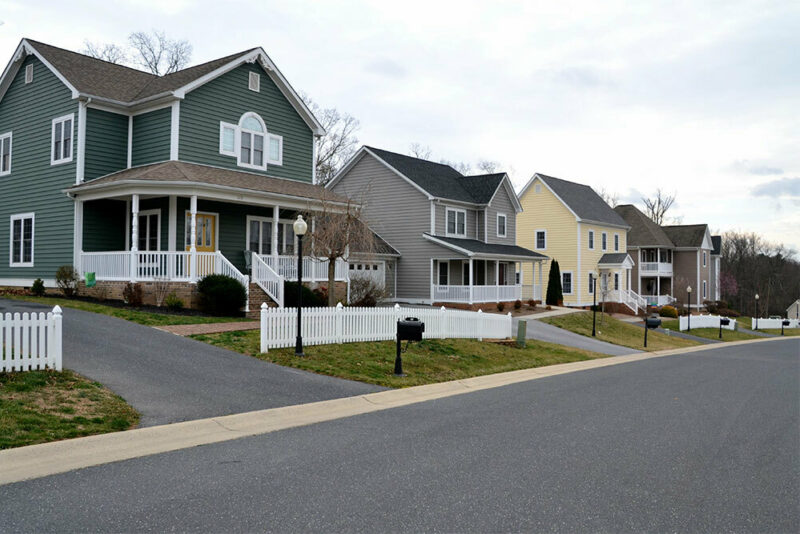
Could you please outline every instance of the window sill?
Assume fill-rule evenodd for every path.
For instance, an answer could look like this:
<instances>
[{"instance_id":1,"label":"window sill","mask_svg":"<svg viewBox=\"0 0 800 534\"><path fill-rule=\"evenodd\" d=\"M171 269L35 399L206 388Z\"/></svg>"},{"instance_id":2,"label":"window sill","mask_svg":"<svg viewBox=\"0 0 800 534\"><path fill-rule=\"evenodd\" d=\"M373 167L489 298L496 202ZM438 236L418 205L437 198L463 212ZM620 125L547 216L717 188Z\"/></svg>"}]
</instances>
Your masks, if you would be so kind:
<instances>
[{"instance_id":1,"label":"window sill","mask_svg":"<svg viewBox=\"0 0 800 534\"><path fill-rule=\"evenodd\" d=\"M70 159L55 160L51 160L51 166L62 165L62 164L69 163L73 161L72 158L68 158Z\"/></svg>"},{"instance_id":2,"label":"window sill","mask_svg":"<svg viewBox=\"0 0 800 534\"><path fill-rule=\"evenodd\" d=\"M29 262L31 263L10 263L9 266L11 268L25 268L34 267L34 262Z\"/></svg>"}]
</instances>

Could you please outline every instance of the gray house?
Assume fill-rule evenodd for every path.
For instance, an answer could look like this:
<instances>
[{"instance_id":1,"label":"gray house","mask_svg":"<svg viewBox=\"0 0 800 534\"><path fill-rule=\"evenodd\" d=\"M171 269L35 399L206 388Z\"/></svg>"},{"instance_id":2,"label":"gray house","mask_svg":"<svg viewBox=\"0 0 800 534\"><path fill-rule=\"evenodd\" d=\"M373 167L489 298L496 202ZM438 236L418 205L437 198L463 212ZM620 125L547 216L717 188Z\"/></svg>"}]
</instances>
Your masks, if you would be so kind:
<instances>
[{"instance_id":1,"label":"gray house","mask_svg":"<svg viewBox=\"0 0 800 534\"><path fill-rule=\"evenodd\" d=\"M712 299L711 292L712 269L711 254L713 247L710 231L707 224L663 226L664 231L675 246L674 253L673 296L682 302L686 302L690 298L692 308L703 308L703 302ZM692 296L688 296L688 287L692 287Z\"/></svg>"},{"instance_id":2,"label":"gray house","mask_svg":"<svg viewBox=\"0 0 800 534\"><path fill-rule=\"evenodd\" d=\"M522 298L521 264L525 263L540 264L547 256L516 245L516 216L522 209L506 173L464 176L450 166L375 148L363 146L327 186L337 194L361 203L370 228L401 254L396 266L395 301L470 305L491 302L511 302ZM534 297L541 301L541 284L535 288Z\"/></svg>"}]
</instances>

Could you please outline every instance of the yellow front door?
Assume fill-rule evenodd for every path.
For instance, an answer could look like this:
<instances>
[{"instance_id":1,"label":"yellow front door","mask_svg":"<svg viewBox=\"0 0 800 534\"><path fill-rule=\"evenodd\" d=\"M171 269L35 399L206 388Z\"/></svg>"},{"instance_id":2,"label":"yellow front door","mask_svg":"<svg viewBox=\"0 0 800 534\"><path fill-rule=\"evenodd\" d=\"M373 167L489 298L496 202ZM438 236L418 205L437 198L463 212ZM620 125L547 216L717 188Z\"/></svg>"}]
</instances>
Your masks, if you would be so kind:
<instances>
[{"instance_id":1,"label":"yellow front door","mask_svg":"<svg viewBox=\"0 0 800 534\"><path fill-rule=\"evenodd\" d=\"M196 216L196 237L195 244L197 252L215 252L216 248L216 215L198 213ZM206 256L198 257L197 274L198 278L214 273L214 263L213 258ZM187 236L185 250L190 251L191 235L191 215L188 213L186 221L186 232Z\"/></svg>"}]
</instances>

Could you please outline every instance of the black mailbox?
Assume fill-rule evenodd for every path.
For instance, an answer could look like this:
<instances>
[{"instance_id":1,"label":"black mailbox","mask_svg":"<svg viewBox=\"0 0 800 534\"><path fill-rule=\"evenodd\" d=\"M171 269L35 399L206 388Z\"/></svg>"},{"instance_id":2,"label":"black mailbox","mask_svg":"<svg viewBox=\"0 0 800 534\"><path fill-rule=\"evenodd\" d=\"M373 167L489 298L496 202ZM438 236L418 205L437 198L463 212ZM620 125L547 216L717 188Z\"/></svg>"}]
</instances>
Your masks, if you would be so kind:
<instances>
[{"instance_id":1,"label":"black mailbox","mask_svg":"<svg viewBox=\"0 0 800 534\"><path fill-rule=\"evenodd\" d=\"M782 323L783 326L786 327L790 326L790 321L788 320L783 320Z\"/></svg>"},{"instance_id":2,"label":"black mailbox","mask_svg":"<svg viewBox=\"0 0 800 534\"><path fill-rule=\"evenodd\" d=\"M397 326L397 337L398 341L406 340L409 341L421 341L423 332L425 331L425 325L418 318L412 317L407 317L403 320L398 321Z\"/></svg>"},{"instance_id":3,"label":"black mailbox","mask_svg":"<svg viewBox=\"0 0 800 534\"><path fill-rule=\"evenodd\" d=\"M730 319L725 317L724 317L720 319L720 324L723 326L728 326L730 323Z\"/></svg>"},{"instance_id":4,"label":"black mailbox","mask_svg":"<svg viewBox=\"0 0 800 534\"><path fill-rule=\"evenodd\" d=\"M659 318L650 317L645 319L645 323L646 327L650 329L654 329L660 327L661 325L661 319Z\"/></svg>"}]
</instances>

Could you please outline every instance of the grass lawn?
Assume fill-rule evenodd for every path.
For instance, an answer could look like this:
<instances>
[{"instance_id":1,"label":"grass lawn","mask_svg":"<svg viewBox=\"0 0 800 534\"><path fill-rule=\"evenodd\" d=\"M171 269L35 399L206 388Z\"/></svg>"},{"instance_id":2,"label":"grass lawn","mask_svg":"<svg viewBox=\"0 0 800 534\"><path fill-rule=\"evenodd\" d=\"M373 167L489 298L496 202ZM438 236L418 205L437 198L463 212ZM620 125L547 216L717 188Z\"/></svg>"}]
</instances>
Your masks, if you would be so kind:
<instances>
[{"instance_id":1,"label":"grass lawn","mask_svg":"<svg viewBox=\"0 0 800 534\"><path fill-rule=\"evenodd\" d=\"M700 344L700 342L680 338L652 331L648 332L648 348L643 348L644 332L641 327L606 316L601 320L601 314L597 313L596 339L623 346L641 350L654 351L695 346ZM592 313L576 313L545 318L540 320L546 323L586 336L591 336L592 328Z\"/></svg>"},{"instance_id":2,"label":"grass lawn","mask_svg":"<svg viewBox=\"0 0 800 534\"><path fill-rule=\"evenodd\" d=\"M0 449L4 449L70 438L130 429L138 423L139 414L121 398L102 386L70 371L29 371L13 373L0 373Z\"/></svg>"},{"instance_id":3,"label":"grass lawn","mask_svg":"<svg viewBox=\"0 0 800 534\"><path fill-rule=\"evenodd\" d=\"M800 328L784 328L784 336L800 336ZM779 336L781 335L781 329L759 329L759 332L762 332Z\"/></svg>"},{"instance_id":4,"label":"grass lawn","mask_svg":"<svg viewBox=\"0 0 800 534\"><path fill-rule=\"evenodd\" d=\"M760 336L753 335L742 331L733 331L722 329L722 341L737 341L760 338ZM691 331L685 331L685 333L696 336L720 341L718 328L692 328ZM679 325L678 320L674 319L664 320L662 317L662 327L675 331L679 331Z\"/></svg>"},{"instance_id":5,"label":"grass lawn","mask_svg":"<svg viewBox=\"0 0 800 534\"><path fill-rule=\"evenodd\" d=\"M240 317L216 317L201 315L178 315L137 310L132 308L123 308L79 300L56 297L45 297L10 295L0 294L0 298L5 298L31 302L53 306L58 305L64 308L70 308L112 316L148 326L153 326L212 323L246 321L247 319Z\"/></svg>"},{"instance_id":6,"label":"grass lawn","mask_svg":"<svg viewBox=\"0 0 800 534\"><path fill-rule=\"evenodd\" d=\"M198 340L253 356L263 360L316 373L390 387L405 387L461 379L476 376L555 364L599 358L605 355L538 341L528 340L526 348L518 348L494 343L463 339L433 339L411 344L407 352L402 354L405 377L395 377L393 373L396 347L394 341L353 343L311 346L305 347L306 358L294 357L294 348L272 349L267 353L259 354L259 341L260 331L256 331L191 336Z\"/></svg>"}]
</instances>

